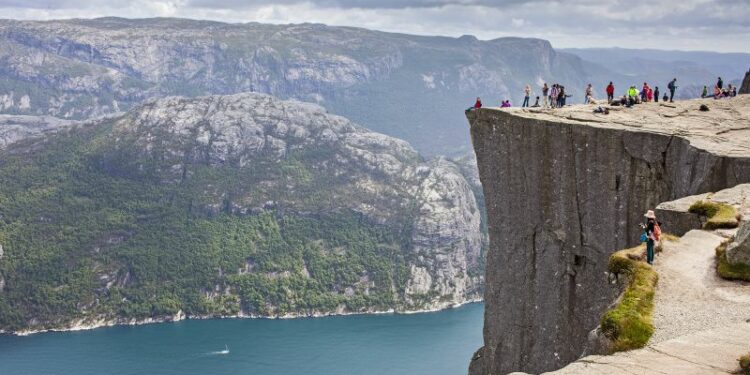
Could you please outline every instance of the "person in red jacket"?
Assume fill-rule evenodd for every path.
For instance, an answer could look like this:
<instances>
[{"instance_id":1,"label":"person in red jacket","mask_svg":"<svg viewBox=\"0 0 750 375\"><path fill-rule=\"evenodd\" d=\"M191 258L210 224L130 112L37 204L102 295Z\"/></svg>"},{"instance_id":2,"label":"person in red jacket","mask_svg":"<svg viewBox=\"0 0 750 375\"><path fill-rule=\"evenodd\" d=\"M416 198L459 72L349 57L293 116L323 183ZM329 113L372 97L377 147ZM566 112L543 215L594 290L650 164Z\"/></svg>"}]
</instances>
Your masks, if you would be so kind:
<instances>
[{"instance_id":1,"label":"person in red jacket","mask_svg":"<svg viewBox=\"0 0 750 375\"><path fill-rule=\"evenodd\" d=\"M476 101L474 105L474 108L477 109L482 107L482 103L480 97L477 97Z\"/></svg>"},{"instance_id":2,"label":"person in red jacket","mask_svg":"<svg viewBox=\"0 0 750 375\"><path fill-rule=\"evenodd\" d=\"M609 105L612 102L614 95L615 88L614 87L613 82L610 82L608 86L606 87L607 99Z\"/></svg>"}]
</instances>

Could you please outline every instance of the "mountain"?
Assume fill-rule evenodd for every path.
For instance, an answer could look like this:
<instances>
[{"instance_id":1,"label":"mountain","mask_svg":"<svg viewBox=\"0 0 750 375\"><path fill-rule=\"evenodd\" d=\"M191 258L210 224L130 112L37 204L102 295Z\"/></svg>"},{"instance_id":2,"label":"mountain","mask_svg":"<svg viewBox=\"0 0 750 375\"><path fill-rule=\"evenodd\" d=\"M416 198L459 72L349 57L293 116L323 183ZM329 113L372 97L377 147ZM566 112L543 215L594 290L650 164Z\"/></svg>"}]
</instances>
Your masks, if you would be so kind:
<instances>
[{"instance_id":1,"label":"mountain","mask_svg":"<svg viewBox=\"0 0 750 375\"><path fill-rule=\"evenodd\" d=\"M472 191L456 165L442 158L425 161L408 143L363 128L316 105L277 99L263 94L238 94L226 96L154 98L122 115L91 121L65 123L9 143L0 153L0 325L1 330L25 330L122 323L187 316L287 316L439 308L477 298L481 295L481 253L480 214Z\"/></svg>"},{"instance_id":2,"label":"mountain","mask_svg":"<svg viewBox=\"0 0 750 375\"><path fill-rule=\"evenodd\" d=\"M130 108L146 98L173 95L189 96L257 92L318 103L334 113L345 116L373 130L404 139L426 155L462 154L471 150L462 111L481 95L488 106L508 97L520 103L524 84L540 85L544 81L565 82L576 98L589 80L603 81L611 78L610 72L570 54L555 51L547 40L510 38L481 41L471 36L457 38L404 35L347 27L331 27L319 24L275 25L253 23L236 24L178 19L102 19L35 22L6 20L0 21L0 112L9 114L48 115L69 119L83 119Z\"/></svg>"},{"instance_id":3,"label":"mountain","mask_svg":"<svg viewBox=\"0 0 750 375\"><path fill-rule=\"evenodd\" d=\"M648 82L653 86L659 86L663 89L672 78L678 78L678 90L675 95L683 100L700 96L704 85L712 92L713 86L716 82L718 77L722 77L725 81L739 86L742 78L750 65L750 53L726 53L691 51L676 51L645 49L602 48L590 48L588 49L561 49L563 51L577 55L583 59L603 66L607 68L630 77L633 84L641 85L644 81ZM622 82L624 88L627 82Z\"/></svg>"}]
</instances>

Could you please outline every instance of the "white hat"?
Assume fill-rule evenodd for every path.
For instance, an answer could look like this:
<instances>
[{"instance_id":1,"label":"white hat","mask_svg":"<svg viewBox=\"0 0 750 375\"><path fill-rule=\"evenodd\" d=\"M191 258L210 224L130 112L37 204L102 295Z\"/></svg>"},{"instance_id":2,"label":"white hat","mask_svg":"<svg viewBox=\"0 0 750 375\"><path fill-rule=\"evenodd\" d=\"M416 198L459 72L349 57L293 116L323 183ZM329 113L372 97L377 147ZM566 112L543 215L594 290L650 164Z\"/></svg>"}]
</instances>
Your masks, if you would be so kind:
<instances>
[{"instance_id":1,"label":"white hat","mask_svg":"<svg viewBox=\"0 0 750 375\"><path fill-rule=\"evenodd\" d=\"M643 215L647 218L652 219L656 219L656 218L655 214L653 210L649 210Z\"/></svg>"}]
</instances>

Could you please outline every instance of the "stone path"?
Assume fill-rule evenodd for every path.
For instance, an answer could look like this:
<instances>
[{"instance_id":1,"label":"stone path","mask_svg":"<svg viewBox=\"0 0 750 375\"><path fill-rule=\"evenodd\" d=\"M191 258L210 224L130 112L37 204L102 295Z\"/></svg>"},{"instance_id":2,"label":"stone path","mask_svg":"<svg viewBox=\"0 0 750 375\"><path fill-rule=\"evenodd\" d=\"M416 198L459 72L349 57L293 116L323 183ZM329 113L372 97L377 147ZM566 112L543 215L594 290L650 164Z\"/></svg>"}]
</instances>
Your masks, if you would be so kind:
<instances>
[{"instance_id":1,"label":"stone path","mask_svg":"<svg viewBox=\"0 0 750 375\"><path fill-rule=\"evenodd\" d=\"M591 356L585 357L559 370L547 374L563 375L572 374L590 375L599 374L637 374L641 375L664 374L696 375L701 374L729 374L738 369L738 356L750 352L750 283L729 282L718 277L715 270L715 249L725 238L715 233L692 229L676 242L664 241L664 252L657 256L655 266L659 274L659 282L655 297L654 323L657 330L646 348L607 356Z\"/></svg>"},{"instance_id":2,"label":"stone path","mask_svg":"<svg viewBox=\"0 0 750 375\"><path fill-rule=\"evenodd\" d=\"M645 348L627 352L623 352L608 356L588 356L573 363L560 370L546 374L565 375L600 375L707 375L730 374L738 368L737 360L741 353L747 353L750 349L750 323L741 323L712 330L704 331L655 344L649 345Z\"/></svg>"},{"instance_id":3,"label":"stone path","mask_svg":"<svg viewBox=\"0 0 750 375\"><path fill-rule=\"evenodd\" d=\"M698 331L726 326L750 320L750 283L733 282L722 279L717 275L715 268L715 248L727 239L712 232L693 230L685 234L678 242L663 241L664 250L654 263L659 276L659 281L655 297L654 322L656 329L650 343L657 343ZM750 337L747 344L750 352Z\"/></svg>"}]
</instances>

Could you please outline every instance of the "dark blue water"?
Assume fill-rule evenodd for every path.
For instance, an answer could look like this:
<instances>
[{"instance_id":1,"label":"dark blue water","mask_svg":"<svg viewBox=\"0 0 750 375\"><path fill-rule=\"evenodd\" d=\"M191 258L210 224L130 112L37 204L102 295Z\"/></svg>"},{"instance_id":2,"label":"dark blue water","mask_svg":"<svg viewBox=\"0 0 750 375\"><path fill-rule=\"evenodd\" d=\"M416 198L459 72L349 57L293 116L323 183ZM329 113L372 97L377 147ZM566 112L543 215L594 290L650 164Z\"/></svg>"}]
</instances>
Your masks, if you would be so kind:
<instances>
[{"instance_id":1,"label":"dark blue water","mask_svg":"<svg viewBox=\"0 0 750 375\"><path fill-rule=\"evenodd\" d=\"M104 328L88 331L38 334L26 337L0 336L0 375L32 374L38 375L49 374L199 374L203 375L240 374L321 374L330 375L465 374L472 354L481 344L483 305L473 304L459 308L439 312L408 315L375 315L283 320L234 319L197 321L185 321L176 323ZM219 354L226 344L230 354Z\"/></svg>"}]
</instances>

